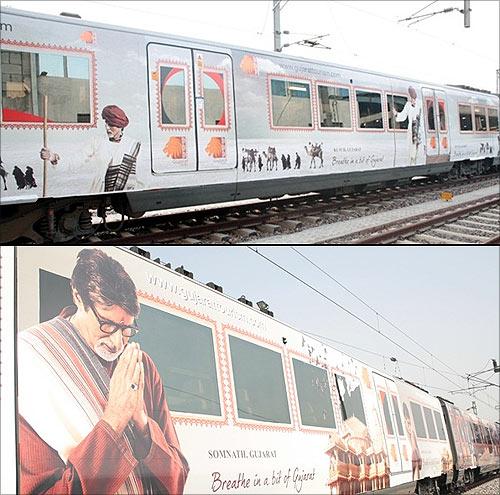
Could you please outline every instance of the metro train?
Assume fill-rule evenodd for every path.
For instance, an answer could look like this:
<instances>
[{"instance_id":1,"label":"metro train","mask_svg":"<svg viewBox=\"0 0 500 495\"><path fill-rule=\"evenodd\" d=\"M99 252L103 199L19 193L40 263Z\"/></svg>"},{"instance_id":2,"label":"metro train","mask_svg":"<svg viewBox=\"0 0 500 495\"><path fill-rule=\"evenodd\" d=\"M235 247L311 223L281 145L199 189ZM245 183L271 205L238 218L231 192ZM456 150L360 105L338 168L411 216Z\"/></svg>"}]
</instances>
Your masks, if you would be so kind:
<instances>
[{"instance_id":1,"label":"metro train","mask_svg":"<svg viewBox=\"0 0 500 495\"><path fill-rule=\"evenodd\" d=\"M332 494L353 495L364 492L436 494L463 487L483 474L500 470L500 425L461 410L446 399L434 397L417 385L373 368L319 340L276 320L265 304L256 308L243 296L237 300L226 295L218 284L196 282L186 269L173 269L159 259L152 261L145 250L110 247L103 250L123 266L136 285L142 310L137 321L140 331L135 338L154 362L159 371L182 451L190 466L184 493L225 493ZM16 327L18 332L58 315L62 308L72 304L69 281L80 247L16 247L14 287L17 302ZM23 381L18 379L20 395Z\"/></svg>"},{"instance_id":2,"label":"metro train","mask_svg":"<svg viewBox=\"0 0 500 495\"><path fill-rule=\"evenodd\" d=\"M8 242L23 236L37 240L65 241L92 233L91 209L103 216L109 208L132 217L153 210L322 191L347 193L407 182L416 176L471 175L498 168L500 153L498 122L499 96L484 91L437 85L345 66L175 36L95 23L72 17L43 15L2 7L1 38L2 117L1 124L1 241Z\"/></svg>"}]
</instances>

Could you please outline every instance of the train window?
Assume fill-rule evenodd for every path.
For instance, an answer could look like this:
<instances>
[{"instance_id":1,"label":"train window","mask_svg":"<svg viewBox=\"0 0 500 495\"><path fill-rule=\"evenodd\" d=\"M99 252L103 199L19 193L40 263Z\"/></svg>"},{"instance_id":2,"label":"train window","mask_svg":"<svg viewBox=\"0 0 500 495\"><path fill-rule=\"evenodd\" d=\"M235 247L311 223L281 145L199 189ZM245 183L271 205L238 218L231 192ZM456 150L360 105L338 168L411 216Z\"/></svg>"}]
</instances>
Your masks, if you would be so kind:
<instances>
[{"instance_id":1,"label":"train window","mask_svg":"<svg viewBox=\"0 0 500 495\"><path fill-rule=\"evenodd\" d=\"M40 323L49 320L55 317L67 306L73 305L73 301L71 293L69 278L64 277L42 269L39 269L39 311Z\"/></svg>"},{"instance_id":2,"label":"train window","mask_svg":"<svg viewBox=\"0 0 500 495\"><path fill-rule=\"evenodd\" d=\"M398 401L396 395L392 395L392 400L394 411L395 411L396 421L399 436L404 436L404 432L401 418L399 406Z\"/></svg>"},{"instance_id":3,"label":"train window","mask_svg":"<svg viewBox=\"0 0 500 495\"><path fill-rule=\"evenodd\" d=\"M358 127L362 129L383 129L382 107L381 100L381 95L380 93L356 90L356 95L358 111Z\"/></svg>"},{"instance_id":4,"label":"train window","mask_svg":"<svg viewBox=\"0 0 500 495\"><path fill-rule=\"evenodd\" d=\"M88 55L66 54L43 52L37 53L33 52L9 50L1 50L2 96L2 122L31 123L43 123L45 114L49 123L91 123L91 88L90 73L91 61ZM47 111L44 107L47 99Z\"/></svg>"},{"instance_id":5,"label":"train window","mask_svg":"<svg viewBox=\"0 0 500 495\"><path fill-rule=\"evenodd\" d=\"M459 109L460 127L461 131L473 131L472 114L470 105L464 105L460 104Z\"/></svg>"},{"instance_id":6,"label":"train window","mask_svg":"<svg viewBox=\"0 0 500 495\"><path fill-rule=\"evenodd\" d=\"M489 130L492 131L498 131L498 110L495 108L488 108L488 116Z\"/></svg>"},{"instance_id":7,"label":"train window","mask_svg":"<svg viewBox=\"0 0 500 495\"><path fill-rule=\"evenodd\" d=\"M437 434L432 412L429 408L425 407L423 407L426 425L427 425L427 429L429 436L429 438L433 439L437 439Z\"/></svg>"},{"instance_id":8,"label":"train window","mask_svg":"<svg viewBox=\"0 0 500 495\"><path fill-rule=\"evenodd\" d=\"M186 105L188 97L186 93L187 89L186 84L186 71L184 68L168 66L160 66L161 110L161 123L164 125L187 125L187 118Z\"/></svg>"},{"instance_id":9,"label":"train window","mask_svg":"<svg viewBox=\"0 0 500 495\"><path fill-rule=\"evenodd\" d=\"M410 405L414 422L416 434L418 438L427 438L421 406L420 405L410 401Z\"/></svg>"},{"instance_id":10,"label":"train window","mask_svg":"<svg viewBox=\"0 0 500 495\"><path fill-rule=\"evenodd\" d=\"M312 365L296 359L292 359L297 390L302 425L329 428L336 428L330 392L330 388L327 371Z\"/></svg>"},{"instance_id":11,"label":"train window","mask_svg":"<svg viewBox=\"0 0 500 495\"><path fill-rule=\"evenodd\" d=\"M393 109L399 114L403 111L408 101L407 97L397 95L393 95L387 94L387 108L389 120L389 129L408 129L408 121L407 117L403 122L398 122L394 116Z\"/></svg>"},{"instance_id":12,"label":"train window","mask_svg":"<svg viewBox=\"0 0 500 495\"><path fill-rule=\"evenodd\" d=\"M221 71L205 70L202 77L203 85L203 98L204 96L203 110L204 126L214 126L227 127L226 104L226 92L225 88L226 84L226 77L225 73Z\"/></svg>"},{"instance_id":13,"label":"train window","mask_svg":"<svg viewBox=\"0 0 500 495\"><path fill-rule=\"evenodd\" d=\"M379 390L379 397L382 404L385 421L387 433L390 435L394 435L394 430L391 417L388 400L387 395L385 391Z\"/></svg>"},{"instance_id":14,"label":"train window","mask_svg":"<svg viewBox=\"0 0 500 495\"><path fill-rule=\"evenodd\" d=\"M149 354L155 363L162 378L166 397L169 407L172 411L221 416L221 413L212 334L212 330L205 326L142 304L138 324L142 331L133 339L140 343L142 349ZM40 321L45 321L58 315L64 307L73 304L68 278L43 270L39 270L39 299Z\"/></svg>"},{"instance_id":15,"label":"train window","mask_svg":"<svg viewBox=\"0 0 500 495\"><path fill-rule=\"evenodd\" d=\"M318 91L320 111L320 124L321 128L352 128L351 117L350 96L349 89L345 88L321 85L318 85Z\"/></svg>"},{"instance_id":16,"label":"train window","mask_svg":"<svg viewBox=\"0 0 500 495\"><path fill-rule=\"evenodd\" d=\"M155 363L162 378L168 405L171 411L221 416L221 411L213 342L212 328L198 323L169 313L141 303L141 311L137 321L141 331L135 338L140 344L142 349L149 354Z\"/></svg>"},{"instance_id":17,"label":"train window","mask_svg":"<svg viewBox=\"0 0 500 495\"><path fill-rule=\"evenodd\" d=\"M487 131L486 107L479 107L475 106L474 108L475 120L475 128L477 132Z\"/></svg>"},{"instance_id":18,"label":"train window","mask_svg":"<svg viewBox=\"0 0 500 495\"><path fill-rule=\"evenodd\" d=\"M280 353L230 335L229 340L232 365L236 395L238 414L239 418L249 419L259 421L291 424L281 353Z\"/></svg>"},{"instance_id":19,"label":"train window","mask_svg":"<svg viewBox=\"0 0 500 495\"><path fill-rule=\"evenodd\" d=\"M436 425L437 429L438 436L440 440L446 440L446 434L441 417L441 416L438 411L433 411Z\"/></svg>"},{"instance_id":20,"label":"train window","mask_svg":"<svg viewBox=\"0 0 500 495\"><path fill-rule=\"evenodd\" d=\"M438 113L439 119L439 127L440 131L445 132L447 131L446 113L445 110L445 102L442 100L438 100L438 109L439 115Z\"/></svg>"},{"instance_id":21,"label":"train window","mask_svg":"<svg viewBox=\"0 0 500 495\"><path fill-rule=\"evenodd\" d=\"M428 130L433 131L437 130L436 129L435 120L435 108L434 99L432 98L427 98L426 101L426 115Z\"/></svg>"},{"instance_id":22,"label":"train window","mask_svg":"<svg viewBox=\"0 0 500 495\"><path fill-rule=\"evenodd\" d=\"M355 378L351 377L346 377L335 374L343 421L353 416L359 419L362 423L366 425L366 419L362 399L360 385L359 381Z\"/></svg>"},{"instance_id":23,"label":"train window","mask_svg":"<svg viewBox=\"0 0 500 495\"><path fill-rule=\"evenodd\" d=\"M272 115L272 124L276 127L294 127L305 128L312 127L311 96L310 85L306 83L285 80L271 79Z\"/></svg>"}]
</instances>

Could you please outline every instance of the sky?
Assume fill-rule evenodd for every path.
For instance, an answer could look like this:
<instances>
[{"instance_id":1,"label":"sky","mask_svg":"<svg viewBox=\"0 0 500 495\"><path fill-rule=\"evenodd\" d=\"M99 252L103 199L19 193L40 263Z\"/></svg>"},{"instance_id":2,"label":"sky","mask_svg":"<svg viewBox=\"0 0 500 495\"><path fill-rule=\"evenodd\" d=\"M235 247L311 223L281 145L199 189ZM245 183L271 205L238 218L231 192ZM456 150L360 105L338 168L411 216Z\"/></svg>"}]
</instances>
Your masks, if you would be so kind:
<instances>
[{"instance_id":1,"label":"sky","mask_svg":"<svg viewBox=\"0 0 500 495\"><path fill-rule=\"evenodd\" d=\"M378 247L319 246L303 247L257 247L259 253L271 259L371 325L377 328L377 315L296 252L300 252L379 313L379 330L415 355L408 354L344 311L246 247L188 246L160 247L146 247L153 257L172 264L172 269L182 265L194 274L194 279L203 283L214 282L222 286L225 294L236 299L243 295L254 303L264 300L278 320L298 330L315 334L334 340L330 345L376 368L420 384L434 395L441 395L464 409L469 408L474 397L449 392L467 387L467 382L457 376L492 369L492 358L499 362L499 247ZM478 392L476 403L480 416L498 421L500 412L494 406L499 404L499 387L490 386L485 392ZM479 377L499 384L500 373L486 372ZM390 321L433 355L429 354L387 323L384 318ZM399 370L389 358L396 357ZM433 371L431 367L443 372L444 377Z\"/></svg>"},{"instance_id":2,"label":"sky","mask_svg":"<svg viewBox=\"0 0 500 495\"><path fill-rule=\"evenodd\" d=\"M496 0L471 0L471 27L465 29L463 15L456 10L432 16L428 19L409 26L409 22L397 22L423 9L419 15L441 11L448 8L463 9L464 0L376 1L306 1L293 0L286 2L282 0L281 31L288 30L291 34L283 35L282 43L291 43L316 36L329 34L320 41L332 49L305 48L296 44L284 49L285 54L332 62L440 84L464 84L494 92L498 86L496 72L499 67L499 30L500 2ZM273 17L271 0L251 1L73 1L21 1L3 0L1 5L58 15L62 10L78 13L83 19L123 26L168 33L269 51L273 50Z\"/></svg>"}]
</instances>

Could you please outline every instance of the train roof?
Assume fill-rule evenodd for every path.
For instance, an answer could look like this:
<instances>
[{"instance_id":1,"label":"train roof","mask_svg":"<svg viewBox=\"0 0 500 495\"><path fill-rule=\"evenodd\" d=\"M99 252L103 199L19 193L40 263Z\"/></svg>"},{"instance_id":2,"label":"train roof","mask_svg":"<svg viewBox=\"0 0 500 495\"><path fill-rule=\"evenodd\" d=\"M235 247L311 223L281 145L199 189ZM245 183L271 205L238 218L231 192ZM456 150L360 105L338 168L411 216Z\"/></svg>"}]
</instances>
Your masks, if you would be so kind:
<instances>
[{"instance_id":1,"label":"train roof","mask_svg":"<svg viewBox=\"0 0 500 495\"><path fill-rule=\"evenodd\" d=\"M72 16L74 14L56 15L46 14L7 7L2 9L3 14L17 15L84 26L90 26L103 29L114 30L120 32L166 37L170 39L192 43L198 43L215 47L224 48L234 50L244 50L252 53L284 59L309 63L314 63L320 65L359 72L377 76L405 81L409 81L438 88L462 92L471 93L477 96L489 96L500 98L500 96L485 90L476 89L466 85L443 85L406 77L398 76L360 68L322 61L295 56L287 55L277 52L273 52L246 47L222 43L160 32L144 30L86 20Z\"/></svg>"}]
</instances>

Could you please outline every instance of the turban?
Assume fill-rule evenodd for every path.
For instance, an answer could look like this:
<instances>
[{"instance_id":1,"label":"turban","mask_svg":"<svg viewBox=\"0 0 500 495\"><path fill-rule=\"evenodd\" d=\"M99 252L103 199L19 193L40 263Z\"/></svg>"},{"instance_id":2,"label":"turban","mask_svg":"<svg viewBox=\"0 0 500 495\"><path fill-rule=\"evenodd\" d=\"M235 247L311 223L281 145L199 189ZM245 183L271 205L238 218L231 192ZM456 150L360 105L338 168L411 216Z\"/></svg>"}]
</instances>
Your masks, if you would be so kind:
<instances>
[{"instance_id":1,"label":"turban","mask_svg":"<svg viewBox=\"0 0 500 495\"><path fill-rule=\"evenodd\" d=\"M128 125L129 121L125 113L122 109L115 105L107 105L102 111L102 117L108 125L124 129Z\"/></svg>"},{"instance_id":2,"label":"turban","mask_svg":"<svg viewBox=\"0 0 500 495\"><path fill-rule=\"evenodd\" d=\"M417 94L416 90L412 87L410 86L408 89L408 90L410 97L415 99L417 98Z\"/></svg>"}]
</instances>

